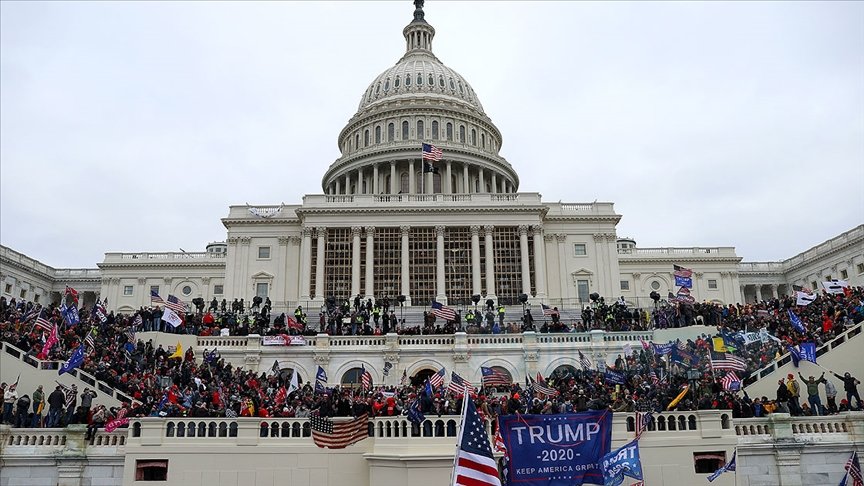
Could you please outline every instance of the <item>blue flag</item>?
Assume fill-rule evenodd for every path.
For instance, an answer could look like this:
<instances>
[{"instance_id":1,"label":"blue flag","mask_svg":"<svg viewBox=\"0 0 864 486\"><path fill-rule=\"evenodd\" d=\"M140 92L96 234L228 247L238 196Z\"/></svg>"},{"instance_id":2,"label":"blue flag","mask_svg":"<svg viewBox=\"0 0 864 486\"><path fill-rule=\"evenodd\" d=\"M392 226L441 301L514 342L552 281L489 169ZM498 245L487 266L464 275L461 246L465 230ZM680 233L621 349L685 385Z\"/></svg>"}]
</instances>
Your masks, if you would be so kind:
<instances>
[{"instance_id":1,"label":"blue flag","mask_svg":"<svg viewBox=\"0 0 864 486\"><path fill-rule=\"evenodd\" d=\"M653 345L655 354L659 355L663 355L671 353L674 347L674 343L671 342L662 344L653 343Z\"/></svg>"},{"instance_id":2,"label":"blue flag","mask_svg":"<svg viewBox=\"0 0 864 486\"><path fill-rule=\"evenodd\" d=\"M800 359L802 360L809 361L817 365L816 356L816 347L815 343L800 343Z\"/></svg>"},{"instance_id":3,"label":"blue flag","mask_svg":"<svg viewBox=\"0 0 864 486\"><path fill-rule=\"evenodd\" d=\"M790 345L787 345L787 349L790 354L791 359L793 364L795 367L799 367L799 363L801 359L801 355L797 348Z\"/></svg>"},{"instance_id":4,"label":"blue flag","mask_svg":"<svg viewBox=\"0 0 864 486\"><path fill-rule=\"evenodd\" d=\"M322 393L326 391L325 386L327 379L327 375L323 367L319 366L316 374L315 389L315 393Z\"/></svg>"},{"instance_id":5,"label":"blue flag","mask_svg":"<svg viewBox=\"0 0 864 486\"><path fill-rule=\"evenodd\" d=\"M408 409L407 417L410 422L420 425L425 419L425 418L420 408L419 400L414 400L411 404Z\"/></svg>"},{"instance_id":6,"label":"blue flag","mask_svg":"<svg viewBox=\"0 0 864 486\"><path fill-rule=\"evenodd\" d=\"M83 364L85 353L85 346L82 344L74 351L70 357L68 362L64 363L60 368L58 374L61 375L81 366Z\"/></svg>"},{"instance_id":7,"label":"blue flag","mask_svg":"<svg viewBox=\"0 0 864 486\"><path fill-rule=\"evenodd\" d=\"M618 486L622 484L625 476L638 480L642 480L643 476L639 452L638 440L634 440L618 449L610 452L602 457L601 461L601 465L603 472L604 486Z\"/></svg>"},{"instance_id":8,"label":"blue flag","mask_svg":"<svg viewBox=\"0 0 864 486\"><path fill-rule=\"evenodd\" d=\"M688 277L675 276L675 285L681 287L687 288L691 288L692 286L692 278Z\"/></svg>"},{"instance_id":9,"label":"blue flag","mask_svg":"<svg viewBox=\"0 0 864 486\"><path fill-rule=\"evenodd\" d=\"M729 471L736 471L736 455L737 451L733 453L732 459L728 463L717 470L709 476L707 478L709 482L713 482L716 479L722 474Z\"/></svg>"},{"instance_id":10,"label":"blue flag","mask_svg":"<svg viewBox=\"0 0 864 486\"><path fill-rule=\"evenodd\" d=\"M70 307L63 303L60 308L61 315L64 319L69 327L73 326L79 323L80 319L78 313L78 309L74 305Z\"/></svg>"},{"instance_id":11,"label":"blue flag","mask_svg":"<svg viewBox=\"0 0 864 486\"><path fill-rule=\"evenodd\" d=\"M805 333L805 329L801 320L800 317L795 314L792 309L788 309L788 314L790 322L793 328L798 332L802 334Z\"/></svg>"},{"instance_id":12,"label":"blue flag","mask_svg":"<svg viewBox=\"0 0 864 486\"><path fill-rule=\"evenodd\" d=\"M427 380L425 385L424 392L427 397L432 397L433 395L433 391L432 387L431 382Z\"/></svg>"},{"instance_id":13,"label":"blue flag","mask_svg":"<svg viewBox=\"0 0 864 486\"><path fill-rule=\"evenodd\" d=\"M605 373L605 378L606 382L624 385L626 381L624 374L622 373L607 370Z\"/></svg>"}]
</instances>

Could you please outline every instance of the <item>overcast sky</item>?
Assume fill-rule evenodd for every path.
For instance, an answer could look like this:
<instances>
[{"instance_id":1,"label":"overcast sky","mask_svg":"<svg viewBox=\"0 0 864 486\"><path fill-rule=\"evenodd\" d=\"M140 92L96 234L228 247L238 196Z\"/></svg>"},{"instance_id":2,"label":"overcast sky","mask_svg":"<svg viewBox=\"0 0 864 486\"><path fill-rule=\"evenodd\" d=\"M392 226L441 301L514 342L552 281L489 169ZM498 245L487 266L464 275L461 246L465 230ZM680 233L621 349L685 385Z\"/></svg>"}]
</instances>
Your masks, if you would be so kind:
<instances>
[{"instance_id":1,"label":"overcast sky","mask_svg":"<svg viewBox=\"0 0 864 486\"><path fill-rule=\"evenodd\" d=\"M469 81L505 139L501 151L521 176L521 191L541 193L545 201L611 201L622 218L617 234L635 238L639 246L734 246L747 261L784 259L864 222L864 2L578 2L447 2L427 1L426 18L436 29L434 53ZM94 267L106 251L202 251L207 242L226 238L220 221L230 204L294 204L306 193L321 193L321 175L339 155L336 139L370 81L404 54L401 30L412 18L411 2L42 2L1 2L0 12L0 242L55 267Z\"/></svg>"}]
</instances>

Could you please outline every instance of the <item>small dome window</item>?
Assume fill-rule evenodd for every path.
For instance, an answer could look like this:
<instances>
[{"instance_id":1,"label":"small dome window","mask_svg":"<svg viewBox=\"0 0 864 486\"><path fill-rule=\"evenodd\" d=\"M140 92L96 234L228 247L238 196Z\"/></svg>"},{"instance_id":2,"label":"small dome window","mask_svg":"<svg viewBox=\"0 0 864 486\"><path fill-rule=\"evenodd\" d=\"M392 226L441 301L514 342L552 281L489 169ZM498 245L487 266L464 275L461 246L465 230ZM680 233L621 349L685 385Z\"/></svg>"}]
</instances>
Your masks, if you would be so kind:
<instances>
[{"instance_id":1,"label":"small dome window","mask_svg":"<svg viewBox=\"0 0 864 486\"><path fill-rule=\"evenodd\" d=\"M422 86L423 84L423 79L422 74L418 73L416 78L416 82L418 86Z\"/></svg>"},{"instance_id":2,"label":"small dome window","mask_svg":"<svg viewBox=\"0 0 864 486\"><path fill-rule=\"evenodd\" d=\"M444 87L445 89L445 83L443 75L439 75L439 87L443 89Z\"/></svg>"},{"instance_id":3,"label":"small dome window","mask_svg":"<svg viewBox=\"0 0 864 486\"><path fill-rule=\"evenodd\" d=\"M397 76L394 80L394 88L399 88L400 84L400 78L398 77Z\"/></svg>"},{"instance_id":4,"label":"small dome window","mask_svg":"<svg viewBox=\"0 0 864 486\"><path fill-rule=\"evenodd\" d=\"M449 80L449 85L451 90L455 90L456 88L455 84L452 78L450 79Z\"/></svg>"},{"instance_id":5,"label":"small dome window","mask_svg":"<svg viewBox=\"0 0 864 486\"><path fill-rule=\"evenodd\" d=\"M411 76L410 74L406 74L405 79L405 83L406 87L409 87L411 84Z\"/></svg>"},{"instance_id":6,"label":"small dome window","mask_svg":"<svg viewBox=\"0 0 864 486\"><path fill-rule=\"evenodd\" d=\"M390 82L389 77L386 81L385 79L384 90L385 92L389 91L390 86Z\"/></svg>"},{"instance_id":7,"label":"small dome window","mask_svg":"<svg viewBox=\"0 0 864 486\"><path fill-rule=\"evenodd\" d=\"M434 76L431 74L429 74L427 80L428 80L428 84L430 87L434 87Z\"/></svg>"},{"instance_id":8,"label":"small dome window","mask_svg":"<svg viewBox=\"0 0 864 486\"><path fill-rule=\"evenodd\" d=\"M461 80L458 84L458 88L460 93L461 94L465 93L463 92L463 88L461 82Z\"/></svg>"},{"instance_id":9,"label":"small dome window","mask_svg":"<svg viewBox=\"0 0 864 486\"><path fill-rule=\"evenodd\" d=\"M379 82L376 86L375 93L376 97L380 92L380 90L381 86Z\"/></svg>"}]
</instances>

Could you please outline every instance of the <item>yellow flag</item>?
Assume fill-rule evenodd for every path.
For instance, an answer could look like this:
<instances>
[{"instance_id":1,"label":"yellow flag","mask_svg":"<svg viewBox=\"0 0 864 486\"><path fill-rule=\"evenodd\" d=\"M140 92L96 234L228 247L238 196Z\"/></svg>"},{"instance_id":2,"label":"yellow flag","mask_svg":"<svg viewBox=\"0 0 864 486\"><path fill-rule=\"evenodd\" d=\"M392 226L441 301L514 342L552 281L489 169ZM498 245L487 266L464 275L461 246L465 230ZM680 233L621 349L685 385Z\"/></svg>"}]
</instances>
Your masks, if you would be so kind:
<instances>
[{"instance_id":1,"label":"yellow flag","mask_svg":"<svg viewBox=\"0 0 864 486\"><path fill-rule=\"evenodd\" d=\"M676 398L671 401L667 407L667 410L671 410L673 408L682 400L689 390L689 385L684 385L681 392L679 394Z\"/></svg>"},{"instance_id":2,"label":"yellow flag","mask_svg":"<svg viewBox=\"0 0 864 486\"><path fill-rule=\"evenodd\" d=\"M182 347L181 342L178 341L176 349L174 353L170 356L169 355L169 359L178 358L182 360L184 356Z\"/></svg>"},{"instance_id":3,"label":"yellow flag","mask_svg":"<svg viewBox=\"0 0 864 486\"><path fill-rule=\"evenodd\" d=\"M726 347L724 339L721 337L714 337L713 339L713 343L714 351L717 352L722 352L724 353L728 351Z\"/></svg>"}]
</instances>

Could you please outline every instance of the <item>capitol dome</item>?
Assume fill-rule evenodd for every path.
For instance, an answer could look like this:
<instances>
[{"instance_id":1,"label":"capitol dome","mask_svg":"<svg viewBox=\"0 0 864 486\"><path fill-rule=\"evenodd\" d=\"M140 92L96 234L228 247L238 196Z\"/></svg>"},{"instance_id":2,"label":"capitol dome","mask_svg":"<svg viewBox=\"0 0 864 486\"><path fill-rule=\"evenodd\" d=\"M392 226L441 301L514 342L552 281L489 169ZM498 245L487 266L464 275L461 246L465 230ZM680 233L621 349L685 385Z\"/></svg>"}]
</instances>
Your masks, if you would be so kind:
<instances>
[{"instance_id":1,"label":"capitol dome","mask_svg":"<svg viewBox=\"0 0 864 486\"><path fill-rule=\"evenodd\" d=\"M512 167L499 153L502 140L500 132L487 115L473 87L458 73L441 62L431 51L435 30L425 19L421 1L415 3L414 18L402 31L407 51L395 64L376 77L362 94L357 111L340 133L338 140L341 156L329 167L322 180L322 187L327 195L400 194L515 193L518 188L518 177ZM421 159L422 144L430 144L443 151L440 160L430 161Z\"/></svg>"}]
</instances>

